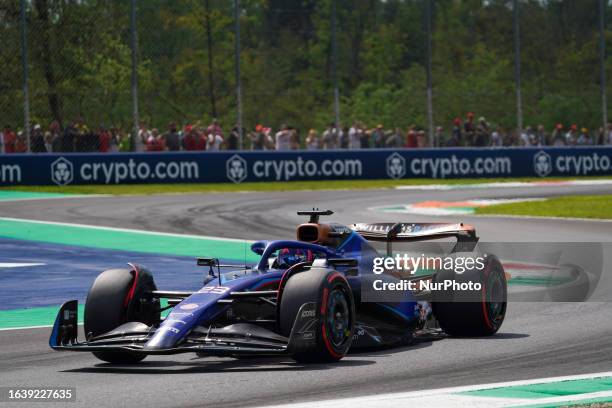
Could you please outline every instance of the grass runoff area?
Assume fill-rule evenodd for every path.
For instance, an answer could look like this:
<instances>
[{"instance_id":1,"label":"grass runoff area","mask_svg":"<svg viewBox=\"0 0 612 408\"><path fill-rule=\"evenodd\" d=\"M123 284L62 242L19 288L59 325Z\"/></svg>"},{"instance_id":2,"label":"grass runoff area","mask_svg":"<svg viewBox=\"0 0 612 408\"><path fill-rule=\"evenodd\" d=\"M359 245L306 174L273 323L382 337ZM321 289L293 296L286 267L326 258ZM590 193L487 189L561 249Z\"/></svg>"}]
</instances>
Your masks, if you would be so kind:
<instances>
[{"instance_id":1,"label":"grass runoff area","mask_svg":"<svg viewBox=\"0 0 612 408\"><path fill-rule=\"evenodd\" d=\"M328 190L353 190L391 188L399 186L440 184L453 185L476 184L498 182L530 182L569 181L573 178L559 177L543 178L489 178L467 179L415 179L393 180L386 179L376 180L339 180L317 181L265 182L256 182L236 184L232 183L201 183L167 184L76 185L60 186L14 186L0 187L0 190L71 194L100 194L123 195L142 195L166 193L190 193L223 192L268 191ZM612 177L582 177L581 180L588 179L611 179Z\"/></svg>"},{"instance_id":2,"label":"grass runoff area","mask_svg":"<svg viewBox=\"0 0 612 408\"><path fill-rule=\"evenodd\" d=\"M481 207L476 209L476 214L491 215L508 215L531 216L563 217L576 218L612 219L612 195L593 195L591 196L565 196L552 198L541 201L532 201L494 205L486 207Z\"/></svg>"}]
</instances>

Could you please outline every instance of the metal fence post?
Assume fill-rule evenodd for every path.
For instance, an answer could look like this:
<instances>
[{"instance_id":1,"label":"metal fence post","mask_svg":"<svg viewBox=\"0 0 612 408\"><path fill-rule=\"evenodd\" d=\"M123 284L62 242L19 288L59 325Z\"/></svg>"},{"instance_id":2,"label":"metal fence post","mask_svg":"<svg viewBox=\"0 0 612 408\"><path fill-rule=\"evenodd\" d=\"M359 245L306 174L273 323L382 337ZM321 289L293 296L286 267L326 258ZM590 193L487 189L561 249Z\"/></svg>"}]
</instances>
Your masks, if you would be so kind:
<instances>
[{"instance_id":1,"label":"metal fence post","mask_svg":"<svg viewBox=\"0 0 612 408\"><path fill-rule=\"evenodd\" d=\"M211 102L211 109L212 117L215 118L217 117L216 103L215 99L214 86L213 56L213 46L211 29L210 18L210 5L209 0L205 0L205 21L207 40L207 51L208 56L207 60L208 64L209 97Z\"/></svg>"},{"instance_id":2,"label":"metal fence post","mask_svg":"<svg viewBox=\"0 0 612 408\"><path fill-rule=\"evenodd\" d=\"M515 56L515 81L516 95L517 113L516 111L517 119L518 138L522 132L523 126L522 96L521 89L521 62L520 51L521 47L520 42L520 32L519 21L520 17L519 10L519 0L513 0L513 16L514 34Z\"/></svg>"},{"instance_id":3,"label":"metal fence post","mask_svg":"<svg viewBox=\"0 0 612 408\"><path fill-rule=\"evenodd\" d=\"M599 34L600 68L600 86L602 109L602 125L605 133L607 126L607 105L606 82L606 73L605 68L606 52L605 23L606 2L603 0L599 0Z\"/></svg>"},{"instance_id":4,"label":"metal fence post","mask_svg":"<svg viewBox=\"0 0 612 408\"><path fill-rule=\"evenodd\" d=\"M241 83L240 60L240 0L234 0L235 16L235 70L236 82L237 104L237 121L239 137L239 150L243 150L242 111L242 96Z\"/></svg>"},{"instance_id":5,"label":"metal fence post","mask_svg":"<svg viewBox=\"0 0 612 408\"><path fill-rule=\"evenodd\" d=\"M332 19L331 23L332 37L332 76L334 91L334 106L335 124L336 132L338 135L338 131L340 124L339 92L338 82L337 69L337 44L336 23L337 19L336 12L336 0L332 0Z\"/></svg>"},{"instance_id":6,"label":"metal fence post","mask_svg":"<svg viewBox=\"0 0 612 408\"><path fill-rule=\"evenodd\" d=\"M433 101L432 78L432 4L433 0L426 0L426 18L427 40L427 108L428 130L429 145L433 147L434 136L433 121Z\"/></svg>"},{"instance_id":7,"label":"metal fence post","mask_svg":"<svg viewBox=\"0 0 612 408\"><path fill-rule=\"evenodd\" d=\"M131 87L133 111L133 132L131 140L131 146L130 150L134 150L136 145L135 141L138 136L139 126L139 117L138 94L138 78L137 69L138 59L137 54L138 50L137 45L137 32L136 19L137 7L136 0L131 0L130 5L130 17L131 39L131 58L132 62L131 77Z\"/></svg>"},{"instance_id":8,"label":"metal fence post","mask_svg":"<svg viewBox=\"0 0 612 408\"><path fill-rule=\"evenodd\" d=\"M21 0L20 5L21 27L21 38L22 58L23 80L23 92L24 102L23 106L24 112L24 130L27 140L27 152L31 152L30 123L29 89L29 82L27 44L27 30L26 23L27 25L26 12L26 0Z\"/></svg>"}]
</instances>

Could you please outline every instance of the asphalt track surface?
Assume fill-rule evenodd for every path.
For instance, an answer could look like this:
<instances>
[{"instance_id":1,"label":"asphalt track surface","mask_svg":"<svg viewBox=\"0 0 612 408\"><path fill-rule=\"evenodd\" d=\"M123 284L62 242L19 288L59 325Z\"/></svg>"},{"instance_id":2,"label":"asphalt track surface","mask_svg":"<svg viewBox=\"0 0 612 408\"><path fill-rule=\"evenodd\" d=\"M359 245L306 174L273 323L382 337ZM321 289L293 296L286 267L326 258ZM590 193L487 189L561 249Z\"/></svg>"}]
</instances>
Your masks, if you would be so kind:
<instances>
[{"instance_id":1,"label":"asphalt track surface","mask_svg":"<svg viewBox=\"0 0 612 408\"><path fill-rule=\"evenodd\" d=\"M49 329L31 329L0 332L0 386L69 386L77 388L77 403L69 406L247 406L327 399L364 395L607 371L612 370L612 302L592 303L513 303L509 305L507 318L498 335L488 338L458 339L449 338L433 342L426 341L407 347L356 353L335 364L302 366L287 358L260 358L237 360L229 358L194 358L189 355L149 357L139 366L112 366L101 363L87 353L61 353L50 350L47 345ZM172 195L80 198L0 203L0 216L248 239L291 238L300 219L294 210L315 206L336 211L333 220L344 223L417 220L414 216L378 213L366 209L373 206L403 204L428 200L460 200L482 198L539 197L569 194L611 194L611 186L554 187L433 191L409 191L387 190ZM482 239L490 241L546 242L557 241L612 242L612 223L588 221L480 218L462 216L462 219L475 225ZM419 221L442 221L445 217L417 217Z\"/></svg>"}]
</instances>

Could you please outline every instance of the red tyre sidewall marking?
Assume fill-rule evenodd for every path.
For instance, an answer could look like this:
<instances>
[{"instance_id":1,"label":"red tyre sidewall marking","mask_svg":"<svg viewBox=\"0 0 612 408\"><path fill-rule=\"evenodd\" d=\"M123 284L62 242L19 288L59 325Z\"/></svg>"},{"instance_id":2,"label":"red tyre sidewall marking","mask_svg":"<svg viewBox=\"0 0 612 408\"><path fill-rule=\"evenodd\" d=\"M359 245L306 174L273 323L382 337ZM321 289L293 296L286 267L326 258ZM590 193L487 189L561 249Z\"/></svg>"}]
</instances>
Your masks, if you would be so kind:
<instances>
[{"instance_id":1,"label":"red tyre sidewall marking","mask_svg":"<svg viewBox=\"0 0 612 408\"><path fill-rule=\"evenodd\" d=\"M343 355L336 352L331 344L327 335L325 322L326 318L327 306L327 302L329 294L329 290L326 288L324 288L323 293L322 302L320 311L322 320L321 324L323 340L327 350L334 358L341 358ZM344 277L340 273L337 272L333 274L327 279L331 286L335 280L338 279L345 281Z\"/></svg>"},{"instance_id":2,"label":"red tyre sidewall marking","mask_svg":"<svg viewBox=\"0 0 612 408\"><path fill-rule=\"evenodd\" d=\"M139 272L137 265L129 264L132 268L134 279L131 287L127 294L125 299L124 302L124 307L126 307L127 308L130 302L133 298L134 296L138 278Z\"/></svg>"},{"instance_id":3,"label":"red tyre sidewall marking","mask_svg":"<svg viewBox=\"0 0 612 408\"><path fill-rule=\"evenodd\" d=\"M488 316L486 297L487 289L487 280L490 272L491 266L491 264L489 264L484 272L484 278L482 296L482 304L483 314L486 326L491 329L493 329L493 326Z\"/></svg>"}]
</instances>

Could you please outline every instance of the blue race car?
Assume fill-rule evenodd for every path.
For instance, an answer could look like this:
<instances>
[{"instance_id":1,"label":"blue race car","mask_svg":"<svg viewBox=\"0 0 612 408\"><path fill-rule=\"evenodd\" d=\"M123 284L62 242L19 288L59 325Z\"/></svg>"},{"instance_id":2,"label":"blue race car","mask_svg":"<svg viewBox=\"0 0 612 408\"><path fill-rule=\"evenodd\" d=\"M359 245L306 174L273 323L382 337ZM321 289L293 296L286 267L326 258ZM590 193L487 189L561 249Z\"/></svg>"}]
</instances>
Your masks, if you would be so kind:
<instances>
[{"instance_id":1,"label":"blue race car","mask_svg":"<svg viewBox=\"0 0 612 408\"><path fill-rule=\"evenodd\" d=\"M478 239L473 227L461 224L417 223L388 223L343 225L319 222L320 216L334 214L328 210L298 211L310 219L297 227L297 240L259 241L252 244L251 250L261 257L256 265L224 265L215 258L197 258L197 265L208 268L203 287L192 292L158 290L148 269L131 263L129 269L113 269L105 271L96 278L87 295L84 314L85 343L77 340L77 299L64 303L57 316L49 342L52 349L90 352L103 361L122 364L139 362L148 355L195 353L200 356L290 355L299 362L331 362L341 360L350 349L408 344L420 336L486 336L495 334L504 320L507 300L507 284L502 265L494 255L483 255L484 265L463 267L461 272L442 268L420 268L417 274L396 269L374 274L373 266L377 259L392 259L401 244L417 245L434 241L433 247L417 247L418 252L446 252L444 259L456 259L462 255L474 255ZM449 280L462 284L477 283L478 290L460 291L450 284L446 290L435 290L430 288ZM380 287L404 289L380 291Z\"/></svg>"}]
</instances>

